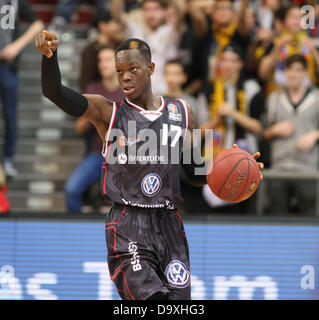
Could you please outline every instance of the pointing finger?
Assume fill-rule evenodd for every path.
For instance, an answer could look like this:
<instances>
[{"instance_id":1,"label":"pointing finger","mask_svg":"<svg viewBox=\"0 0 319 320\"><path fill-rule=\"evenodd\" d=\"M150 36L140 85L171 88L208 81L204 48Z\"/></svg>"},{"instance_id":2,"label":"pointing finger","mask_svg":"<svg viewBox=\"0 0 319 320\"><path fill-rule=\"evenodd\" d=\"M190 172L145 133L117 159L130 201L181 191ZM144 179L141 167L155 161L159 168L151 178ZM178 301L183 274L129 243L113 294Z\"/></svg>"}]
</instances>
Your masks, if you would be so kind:
<instances>
[{"instance_id":1,"label":"pointing finger","mask_svg":"<svg viewBox=\"0 0 319 320\"><path fill-rule=\"evenodd\" d=\"M46 30L42 30L42 34L49 40L57 39L56 35L53 33Z\"/></svg>"}]
</instances>

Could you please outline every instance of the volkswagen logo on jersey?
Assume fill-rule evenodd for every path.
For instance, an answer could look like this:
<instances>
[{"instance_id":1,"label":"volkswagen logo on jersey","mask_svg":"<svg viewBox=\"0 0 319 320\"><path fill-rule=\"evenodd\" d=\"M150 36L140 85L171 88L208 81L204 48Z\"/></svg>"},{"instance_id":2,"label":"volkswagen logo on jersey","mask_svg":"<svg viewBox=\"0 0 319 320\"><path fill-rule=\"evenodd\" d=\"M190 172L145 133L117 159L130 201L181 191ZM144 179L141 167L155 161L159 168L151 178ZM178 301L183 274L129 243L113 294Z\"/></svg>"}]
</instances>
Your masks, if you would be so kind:
<instances>
[{"instance_id":1,"label":"volkswagen logo on jersey","mask_svg":"<svg viewBox=\"0 0 319 320\"><path fill-rule=\"evenodd\" d=\"M165 271L165 275L170 285L174 287L183 288L187 287L189 285L190 275L190 274L185 265L185 264L177 260L172 260L167 266Z\"/></svg>"},{"instance_id":2,"label":"volkswagen logo on jersey","mask_svg":"<svg viewBox=\"0 0 319 320\"><path fill-rule=\"evenodd\" d=\"M162 184L161 178L156 174L154 173L150 173L144 177L142 181L141 186L142 191L146 196L151 197L158 193L161 188Z\"/></svg>"},{"instance_id":3,"label":"volkswagen logo on jersey","mask_svg":"<svg viewBox=\"0 0 319 320\"><path fill-rule=\"evenodd\" d=\"M127 157L125 153L120 153L118 156L118 162L121 164L126 164L127 160Z\"/></svg>"}]
</instances>

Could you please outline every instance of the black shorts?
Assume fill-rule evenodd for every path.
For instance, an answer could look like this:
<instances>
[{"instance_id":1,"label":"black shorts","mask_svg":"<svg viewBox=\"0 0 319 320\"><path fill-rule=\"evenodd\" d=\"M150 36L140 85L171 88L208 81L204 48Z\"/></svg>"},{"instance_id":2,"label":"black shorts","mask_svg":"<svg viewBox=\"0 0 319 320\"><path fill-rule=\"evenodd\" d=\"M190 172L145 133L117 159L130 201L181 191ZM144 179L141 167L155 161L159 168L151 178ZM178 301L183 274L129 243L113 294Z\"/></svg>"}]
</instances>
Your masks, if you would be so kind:
<instances>
[{"instance_id":1,"label":"black shorts","mask_svg":"<svg viewBox=\"0 0 319 320\"><path fill-rule=\"evenodd\" d=\"M153 296L173 300L189 300L191 296L189 254L188 245L182 221L176 210L156 209L146 209L119 205L115 205L111 210L106 219L106 238L108 253L108 265L111 278L114 283L121 298L128 300L144 300Z\"/></svg>"}]
</instances>

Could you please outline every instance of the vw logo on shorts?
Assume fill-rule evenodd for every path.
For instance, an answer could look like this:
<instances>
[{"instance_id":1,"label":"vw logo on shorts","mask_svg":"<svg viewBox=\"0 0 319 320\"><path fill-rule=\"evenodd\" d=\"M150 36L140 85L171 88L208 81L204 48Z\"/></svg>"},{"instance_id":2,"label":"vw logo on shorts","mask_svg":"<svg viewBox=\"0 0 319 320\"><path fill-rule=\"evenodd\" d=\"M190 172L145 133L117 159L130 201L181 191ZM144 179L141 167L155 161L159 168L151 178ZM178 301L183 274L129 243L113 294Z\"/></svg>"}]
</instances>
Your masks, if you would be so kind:
<instances>
[{"instance_id":1,"label":"vw logo on shorts","mask_svg":"<svg viewBox=\"0 0 319 320\"><path fill-rule=\"evenodd\" d=\"M158 193L161 188L162 184L161 178L156 174L154 173L150 173L144 177L141 183L141 187L142 191L145 195L149 197L153 196Z\"/></svg>"},{"instance_id":2,"label":"vw logo on shorts","mask_svg":"<svg viewBox=\"0 0 319 320\"><path fill-rule=\"evenodd\" d=\"M172 260L167 266L165 271L165 275L170 285L174 287L180 288L184 288L188 286L190 278L190 274L185 265L185 264L177 260Z\"/></svg>"}]
</instances>

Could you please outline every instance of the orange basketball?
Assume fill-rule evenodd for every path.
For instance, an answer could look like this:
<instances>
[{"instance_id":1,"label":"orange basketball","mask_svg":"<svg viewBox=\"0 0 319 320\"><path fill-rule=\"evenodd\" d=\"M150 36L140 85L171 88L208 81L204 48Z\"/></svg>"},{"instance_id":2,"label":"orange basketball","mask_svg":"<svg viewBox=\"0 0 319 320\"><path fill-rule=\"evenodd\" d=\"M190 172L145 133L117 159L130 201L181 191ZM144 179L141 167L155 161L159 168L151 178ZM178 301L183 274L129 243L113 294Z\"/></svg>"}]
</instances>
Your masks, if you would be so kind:
<instances>
[{"instance_id":1,"label":"orange basketball","mask_svg":"<svg viewBox=\"0 0 319 320\"><path fill-rule=\"evenodd\" d=\"M219 153L210 161L207 174L207 183L214 194L224 201L233 202L240 202L245 200L254 194L258 187L261 179L261 173L256 160L245 150L237 148L233 148L229 149L225 149Z\"/></svg>"}]
</instances>

